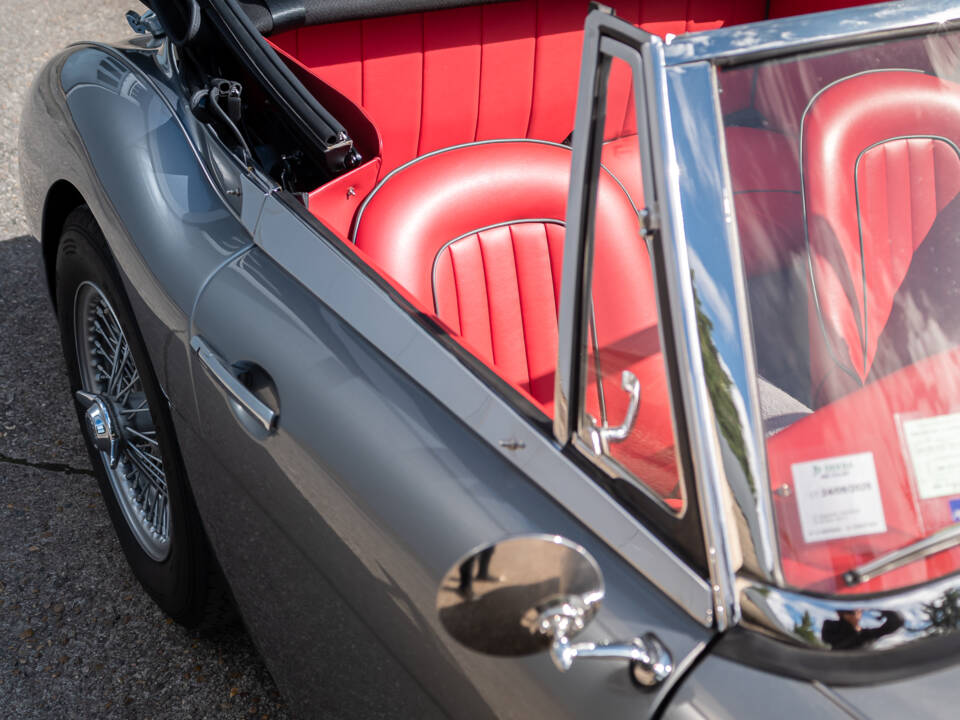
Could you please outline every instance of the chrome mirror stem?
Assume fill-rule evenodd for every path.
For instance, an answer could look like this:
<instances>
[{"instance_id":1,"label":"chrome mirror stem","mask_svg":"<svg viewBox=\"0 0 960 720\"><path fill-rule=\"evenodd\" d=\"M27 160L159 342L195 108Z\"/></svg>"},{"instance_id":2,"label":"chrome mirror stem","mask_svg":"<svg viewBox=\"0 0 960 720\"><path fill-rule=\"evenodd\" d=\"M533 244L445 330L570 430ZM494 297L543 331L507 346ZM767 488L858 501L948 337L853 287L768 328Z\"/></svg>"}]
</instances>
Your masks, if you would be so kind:
<instances>
[{"instance_id":1,"label":"chrome mirror stem","mask_svg":"<svg viewBox=\"0 0 960 720\"><path fill-rule=\"evenodd\" d=\"M561 672L569 671L575 659L598 659L625 660L629 662L631 678L638 685L645 688L655 687L668 678L673 671L672 658L667 650L655 635L648 633L627 642L595 643L591 642L571 643L570 636L583 628L582 611L587 605L579 598L571 598L547 608L540 613L536 625L536 631L553 639L549 653L555 665Z\"/></svg>"}]
</instances>

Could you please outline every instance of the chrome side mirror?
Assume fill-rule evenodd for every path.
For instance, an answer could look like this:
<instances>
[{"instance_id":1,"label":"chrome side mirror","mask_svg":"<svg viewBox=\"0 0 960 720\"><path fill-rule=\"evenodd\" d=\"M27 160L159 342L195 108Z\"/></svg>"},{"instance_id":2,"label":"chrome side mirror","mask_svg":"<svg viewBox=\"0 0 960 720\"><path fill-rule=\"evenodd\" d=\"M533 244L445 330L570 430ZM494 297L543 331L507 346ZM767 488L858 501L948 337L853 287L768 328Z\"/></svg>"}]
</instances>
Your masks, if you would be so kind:
<instances>
[{"instance_id":1,"label":"chrome side mirror","mask_svg":"<svg viewBox=\"0 0 960 720\"><path fill-rule=\"evenodd\" d=\"M666 679L673 670L670 655L655 636L650 633L626 643L573 643L572 639L584 629L597 612L604 596L603 578L597 563L583 548L560 536L535 535L511 538L471 553L456 563L446 575L437 595L437 607L441 623L452 637L469 649L496 656L524 656L547 650L559 671L567 671L576 659L616 659L629 661L632 680L641 686L652 687Z\"/></svg>"}]
</instances>

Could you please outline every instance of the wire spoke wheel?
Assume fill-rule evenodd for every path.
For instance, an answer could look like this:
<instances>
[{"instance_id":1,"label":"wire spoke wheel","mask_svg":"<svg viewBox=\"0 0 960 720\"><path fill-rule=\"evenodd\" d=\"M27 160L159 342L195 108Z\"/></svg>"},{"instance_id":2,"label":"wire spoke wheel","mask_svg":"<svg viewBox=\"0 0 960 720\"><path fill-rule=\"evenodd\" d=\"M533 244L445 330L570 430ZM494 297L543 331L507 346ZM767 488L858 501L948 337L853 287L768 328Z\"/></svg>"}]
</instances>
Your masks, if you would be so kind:
<instances>
[{"instance_id":1,"label":"wire spoke wheel","mask_svg":"<svg viewBox=\"0 0 960 720\"><path fill-rule=\"evenodd\" d=\"M170 508L166 477L155 424L144 391L141 377L126 337L110 303L102 290L87 280L77 287L74 302L75 340L81 388L75 396L85 408L86 430L101 456L110 484L130 530L145 553L155 561L163 561L170 553Z\"/></svg>"}]
</instances>

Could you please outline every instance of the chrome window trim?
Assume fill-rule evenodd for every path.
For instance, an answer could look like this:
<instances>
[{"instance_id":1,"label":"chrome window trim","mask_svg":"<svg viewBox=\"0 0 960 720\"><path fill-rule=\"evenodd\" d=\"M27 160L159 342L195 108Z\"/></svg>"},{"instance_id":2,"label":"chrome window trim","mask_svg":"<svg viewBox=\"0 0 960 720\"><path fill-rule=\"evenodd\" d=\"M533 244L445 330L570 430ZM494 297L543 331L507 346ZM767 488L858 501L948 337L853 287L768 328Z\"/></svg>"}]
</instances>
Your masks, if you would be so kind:
<instances>
[{"instance_id":1,"label":"chrome window trim","mask_svg":"<svg viewBox=\"0 0 960 720\"><path fill-rule=\"evenodd\" d=\"M785 618L791 616L802 617L805 612L809 612L815 624L838 619L840 612L861 611L866 614L893 612L915 621L909 626L905 625L900 633L895 633L884 638L884 650L902 647L930 638L957 633L960 629L939 627L928 618L926 624L919 622L926 608L939 602L948 602L951 595L960 594L960 573L955 573L930 583L887 592L866 595L826 596L769 585L760 581L742 578L738 582L739 598L742 604L742 624L745 629L753 630L800 648L813 648L828 652L835 652L821 645L812 645L795 632L794 624L786 622Z\"/></svg>"},{"instance_id":2,"label":"chrome window trim","mask_svg":"<svg viewBox=\"0 0 960 720\"><path fill-rule=\"evenodd\" d=\"M684 70L679 82L665 63L665 45L651 44L649 70L653 77L650 87L660 119L653 147L658 197L663 198L660 222L667 270L666 280L670 297L680 362L684 363L680 377L687 421L696 490L700 509L713 598L716 626L721 632L740 621L734 580L743 554L739 546L743 540L731 525L726 511L728 482L713 401L709 394L700 339L692 273L690 237L696 242L702 235L687 230L689 216L714 210L714 228L721 228L728 239L731 226L729 185L714 177L715 184L708 192L688 193L681 186L681 174L686 181L698 180L696 172L682 166L679 150L690 149L696 139L696 154L708 154L710 147L719 152L720 144L704 138L690 138L684 131L690 129L683 122L675 123L673 103L677 83L694 78L699 69L701 85L706 77L710 89L693 93L691 98L700 103L699 112L681 113L677 116L708 118L713 114L716 95L712 79L712 68L706 64ZM715 165L721 168L720 159L714 158Z\"/></svg>"},{"instance_id":3,"label":"chrome window trim","mask_svg":"<svg viewBox=\"0 0 960 720\"><path fill-rule=\"evenodd\" d=\"M921 32L952 29L960 26L960 8L951 0L909 0L854 7L757 22L684 35L673 39L665 48L665 63L671 66L708 60L719 65L736 64L803 52L872 42Z\"/></svg>"},{"instance_id":4,"label":"chrome window trim","mask_svg":"<svg viewBox=\"0 0 960 720\"><path fill-rule=\"evenodd\" d=\"M594 90L607 82L613 58L624 61L636 77L645 79L641 86L634 83L633 103L638 120L637 137L648 217L656 214L656 194L649 148L649 120L648 99L643 96L642 89L646 84L642 51L602 33L611 28L633 35L637 43L660 42L657 38L600 13L587 23L587 33L595 26L594 33L585 39L576 120L576 127L590 127L593 135L585 140L575 139L567 224L572 220L582 229L565 237L563 277L559 318L558 352L559 358L555 397L554 431L559 443L571 442L580 455L611 478L624 480L661 511L679 519L687 513L689 500L680 449L682 440L672 402L670 418L673 435L676 439L678 478L683 504L679 512L673 509L638 476L611 455L596 452L591 441L591 428L582 398L584 389L591 381L587 373L588 339L596 352L596 320L590 295L592 291L593 209L595 205L595 189L582 193L581 188L595 185L593 178L604 170L619 183L643 223L644 217L623 185L601 162L604 124L597 119L604 116L605 89L594 99ZM637 239L645 241L650 259L658 310L657 333L666 364L672 354L667 347L663 329L670 316L660 307L661 281L655 267L653 247L648 235ZM597 378L601 415L606 423L603 388ZM668 392L671 398L676 398L676 389L667 371ZM571 358L568 368L561 372L559 368L563 358ZM593 318L592 324L587 321L587 306Z\"/></svg>"}]
</instances>

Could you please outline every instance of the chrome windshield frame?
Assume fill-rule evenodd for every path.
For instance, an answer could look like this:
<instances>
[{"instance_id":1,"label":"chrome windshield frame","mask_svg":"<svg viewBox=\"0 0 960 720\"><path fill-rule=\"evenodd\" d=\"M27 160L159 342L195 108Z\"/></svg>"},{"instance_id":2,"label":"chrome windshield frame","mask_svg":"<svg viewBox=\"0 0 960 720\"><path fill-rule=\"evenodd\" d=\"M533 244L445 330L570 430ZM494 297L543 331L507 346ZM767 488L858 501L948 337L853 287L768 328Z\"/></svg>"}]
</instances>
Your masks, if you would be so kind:
<instances>
[{"instance_id":1,"label":"chrome windshield frame","mask_svg":"<svg viewBox=\"0 0 960 720\"><path fill-rule=\"evenodd\" d=\"M755 355L746 282L736 222L717 81L717 67L832 47L847 46L960 26L960 7L950 11L947 0L931 0L919 8L897 3L835 11L694 34L668 42L614 25L620 21L593 13L587 23L587 37L599 46L598 31L609 26L642 43L643 72L650 119L652 179L657 229L663 248L663 278L671 310L670 324L680 371L679 392L693 473L694 499L699 509L713 608L706 622L717 629L774 641L777 648L799 648L820 658L845 657L797 631L790 619L808 611L814 622L841 621L843 613L899 613L911 621L902 631L884 638L883 651L867 654L889 657L888 649L911 650L919 639L948 635L960 645L960 633L918 620L925 609L956 600L960 615L960 573L883 595L822 596L785 587L766 465L765 438L760 416ZM581 194L572 187L586 181L599 159L582 150L574 155L570 203L580 224L566 239L571 261L565 262L560 327L582 327L584 256L576 238L589 226ZM561 333L556 380L554 436L559 445L570 443L577 431L577 384L581 376L578 334ZM598 72L598 57L588 57L585 45L580 94L584 93L586 77ZM593 108L580 102L577 126L588 127ZM751 645L741 661L762 664L764 652Z\"/></svg>"},{"instance_id":2,"label":"chrome windshield frame","mask_svg":"<svg viewBox=\"0 0 960 720\"><path fill-rule=\"evenodd\" d=\"M918 639L960 633L917 620L926 609L955 597L960 611L960 573L881 595L821 596L785 587L766 465L765 438L761 421L749 305L736 222L717 81L717 68L828 48L844 47L928 32L960 28L960 8L947 0L928 0L922 3L890 3L762 22L683 36L659 47L661 62L653 66L662 79L654 108L665 136L654 139L662 171L661 213L667 218L665 242L675 250L667 267L674 311L684 330L677 335L683 374L683 393L710 570L718 630L738 625L790 646L823 651L827 646L798 634L788 619L816 607L815 620L840 620L842 612L897 612L915 620L910 628L884 638L883 650L914 644ZM728 383L716 383L718 369L727 375ZM779 614L762 610L766 605L779 607Z\"/></svg>"},{"instance_id":3,"label":"chrome windshield frame","mask_svg":"<svg viewBox=\"0 0 960 720\"><path fill-rule=\"evenodd\" d=\"M722 66L762 60L783 55L879 41L908 34L960 28L960 11L952 0L900 0L751 23L684 35L674 38L665 47L665 63L670 66L706 61Z\"/></svg>"}]
</instances>

